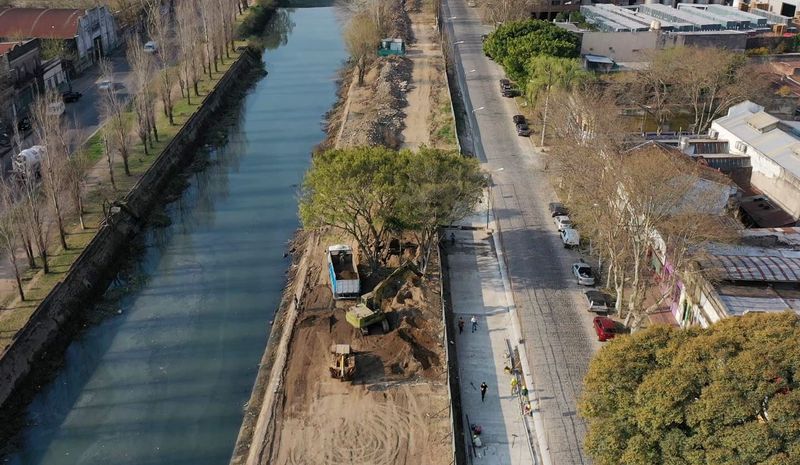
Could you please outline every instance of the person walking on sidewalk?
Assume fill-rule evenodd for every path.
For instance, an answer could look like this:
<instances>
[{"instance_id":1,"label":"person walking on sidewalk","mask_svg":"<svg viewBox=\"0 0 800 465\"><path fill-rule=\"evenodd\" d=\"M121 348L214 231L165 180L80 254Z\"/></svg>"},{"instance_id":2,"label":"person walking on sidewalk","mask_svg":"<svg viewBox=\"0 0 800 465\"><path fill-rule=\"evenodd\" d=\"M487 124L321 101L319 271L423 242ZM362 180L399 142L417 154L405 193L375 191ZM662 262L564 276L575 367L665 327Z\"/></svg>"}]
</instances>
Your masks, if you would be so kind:
<instances>
[{"instance_id":1,"label":"person walking on sidewalk","mask_svg":"<svg viewBox=\"0 0 800 465\"><path fill-rule=\"evenodd\" d=\"M516 377L512 377L510 382L511 388L511 394L513 395L517 393L518 383L518 381Z\"/></svg>"},{"instance_id":2,"label":"person walking on sidewalk","mask_svg":"<svg viewBox=\"0 0 800 465\"><path fill-rule=\"evenodd\" d=\"M486 393L488 389L488 385L484 382L482 382L480 386L481 398L482 402L484 402Z\"/></svg>"},{"instance_id":3,"label":"person walking on sidewalk","mask_svg":"<svg viewBox=\"0 0 800 465\"><path fill-rule=\"evenodd\" d=\"M463 317L459 317L458 324L459 334L462 334L465 324Z\"/></svg>"},{"instance_id":4,"label":"person walking on sidewalk","mask_svg":"<svg viewBox=\"0 0 800 465\"><path fill-rule=\"evenodd\" d=\"M477 331L477 328L478 324L476 316L473 315L470 321L471 321L471 325L472 331L473 333Z\"/></svg>"}]
</instances>

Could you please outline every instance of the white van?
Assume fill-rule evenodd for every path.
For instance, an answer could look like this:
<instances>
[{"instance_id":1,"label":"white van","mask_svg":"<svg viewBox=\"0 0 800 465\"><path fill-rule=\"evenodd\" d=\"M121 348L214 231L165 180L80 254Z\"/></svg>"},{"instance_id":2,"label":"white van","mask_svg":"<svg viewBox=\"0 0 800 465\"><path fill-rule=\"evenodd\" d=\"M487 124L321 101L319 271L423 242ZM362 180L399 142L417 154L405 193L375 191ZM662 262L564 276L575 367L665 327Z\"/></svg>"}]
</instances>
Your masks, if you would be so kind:
<instances>
[{"instance_id":1,"label":"white van","mask_svg":"<svg viewBox=\"0 0 800 465\"><path fill-rule=\"evenodd\" d=\"M572 228L566 228L560 231L561 239L564 246L566 248L578 246L580 242L580 237L578 231Z\"/></svg>"}]
</instances>

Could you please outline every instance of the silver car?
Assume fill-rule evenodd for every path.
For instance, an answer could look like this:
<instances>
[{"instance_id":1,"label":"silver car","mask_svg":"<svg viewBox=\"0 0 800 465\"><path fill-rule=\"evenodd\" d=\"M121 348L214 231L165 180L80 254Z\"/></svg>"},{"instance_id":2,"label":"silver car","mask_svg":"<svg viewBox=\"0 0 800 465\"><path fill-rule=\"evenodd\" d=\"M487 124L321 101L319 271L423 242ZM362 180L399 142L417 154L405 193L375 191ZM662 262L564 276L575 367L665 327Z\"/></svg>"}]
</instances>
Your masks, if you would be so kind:
<instances>
[{"instance_id":1,"label":"silver car","mask_svg":"<svg viewBox=\"0 0 800 465\"><path fill-rule=\"evenodd\" d=\"M572 271L577 280L577 283L581 285L592 286L595 284L595 280L592 268L589 264L582 262L572 264Z\"/></svg>"},{"instance_id":2,"label":"silver car","mask_svg":"<svg viewBox=\"0 0 800 465\"><path fill-rule=\"evenodd\" d=\"M565 215L554 216L553 220L555 224L559 231L561 231L568 228L572 228L572 223L570 217Z\"/></svg>"}]
</instances>

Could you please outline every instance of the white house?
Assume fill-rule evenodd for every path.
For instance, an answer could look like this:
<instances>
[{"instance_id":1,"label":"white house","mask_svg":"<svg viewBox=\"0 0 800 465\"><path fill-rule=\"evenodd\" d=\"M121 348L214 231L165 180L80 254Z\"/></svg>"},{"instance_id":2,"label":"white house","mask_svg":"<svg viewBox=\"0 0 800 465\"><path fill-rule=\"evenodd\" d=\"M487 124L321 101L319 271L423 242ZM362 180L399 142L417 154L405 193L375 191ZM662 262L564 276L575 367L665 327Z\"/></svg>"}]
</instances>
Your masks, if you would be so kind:
<instances>
[{"instance_id":1,"label":"white house","mask_svg":"<svg viewBox=\"0 0 800 465\"><path fill-rule=\"evenodd\" d=\"M766 195L797 220L800 216L800 122L781 120L765 112L763 107L748 100L730 108L727 115L714 121L710 129L710 135L719 139L728 141L730 153L749 156L752 167L751 184Z\"/></svg>"}]
</instances>

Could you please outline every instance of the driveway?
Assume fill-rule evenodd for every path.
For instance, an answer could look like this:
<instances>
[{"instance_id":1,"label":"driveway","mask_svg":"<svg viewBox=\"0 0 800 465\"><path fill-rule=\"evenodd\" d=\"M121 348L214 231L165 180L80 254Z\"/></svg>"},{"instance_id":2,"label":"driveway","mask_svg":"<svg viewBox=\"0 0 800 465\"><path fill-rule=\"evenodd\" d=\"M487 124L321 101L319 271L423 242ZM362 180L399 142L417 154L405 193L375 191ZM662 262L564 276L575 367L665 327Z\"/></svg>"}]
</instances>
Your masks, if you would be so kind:
<instances>
[{"instance_id":1,"label":"driveway","mask_svg":"<svg viewBox=\"0 0 800 465\"><path fill-rule=\"evenodd\" d=\"M529 139L517 136L511 118L516 112L514 101L500 96L499 79L504 77L502 69L482 54L481 35L492 30L480 23L477 9L466 7L466 0L445 0L443 5L445 28L453 45L459 85L463 89L471 143L465 144L464 149L472 149L494 181L491 196L500 231L499 238L535 386L539 399L545 433L539 435L542 448L555 465L591 463L583 451L585 424L577 415L576 406L590 357L600 346L591 328L592 315L585 310L583 288L577 285L570 271L570 265L578 259L578 253L564 249L548 210L548 202L558 200L543 168L543 155L536 150Z\"/></svg>"}]
</instances>

